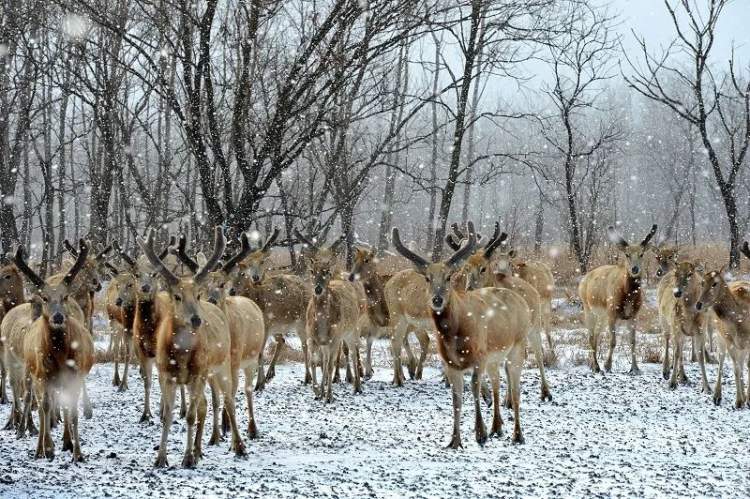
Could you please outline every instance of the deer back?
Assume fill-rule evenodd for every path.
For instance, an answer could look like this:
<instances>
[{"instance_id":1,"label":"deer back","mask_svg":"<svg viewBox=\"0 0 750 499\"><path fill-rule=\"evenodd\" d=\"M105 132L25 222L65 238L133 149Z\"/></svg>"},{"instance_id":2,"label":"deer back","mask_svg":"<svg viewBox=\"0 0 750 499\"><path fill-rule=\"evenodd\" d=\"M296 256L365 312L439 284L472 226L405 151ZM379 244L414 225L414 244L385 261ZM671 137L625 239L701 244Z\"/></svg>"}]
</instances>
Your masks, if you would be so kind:
<instances>
[{"instance_id":1,"label":"deer back","mask_svg":"<svg viewBox=\"0 0 750 499\"><path fill-rule=\"evenodd\" d=\"M392 318L400 315L415 319L430 320L430 313L427 304L427 298L429 291L425 278L413 269L406 269L395 274L385 283L385 297L389 312Z\"/></svg>"}]
</instances>

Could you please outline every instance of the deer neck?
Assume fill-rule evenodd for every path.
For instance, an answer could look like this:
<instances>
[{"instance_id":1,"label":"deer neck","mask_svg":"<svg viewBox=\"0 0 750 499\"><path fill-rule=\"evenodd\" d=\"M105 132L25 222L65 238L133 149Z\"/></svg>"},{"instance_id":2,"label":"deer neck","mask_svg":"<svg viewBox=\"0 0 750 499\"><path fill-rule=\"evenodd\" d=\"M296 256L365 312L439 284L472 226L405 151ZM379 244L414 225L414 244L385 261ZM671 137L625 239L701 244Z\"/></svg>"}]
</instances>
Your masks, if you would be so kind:
<instances>
[{"instance_id":1,"label":"deer neck","mask_svg":"<svg viewBox=\"0 0 750 499\"><path fill-rule=\"evenodd\" d=\"M326 288L321 295L312 294L312 302L314 310L313 337L317 344L328 344L331 338L330 327L333 321L331 315L332 302L330 290Z\"/></svg>"},{"instance_id":2,"label":"deer neck","mask_svg":"<svg viewBox=\"0 0 750 499\"><path fill-rule=\"evenodd\" d=\"M746 312L743 307L732 294L727 284L722 282L717 299L713 306L714 311L719 319L726 321L735 322L744 319Z\"/></svg>"},{"instance_id":3,"label":"deer neck","mask_svg":"<svg viewBox=\"0 0 750 499\"><path fill-rule=\"evenodd\" d=\"M476 353L476 346L472 337L470 326L472 319L468 317L460 301L456 299L455 292L450 291L445 308L441 312L431 311L432 316L438 335L438 351L448 367L454 369L465 370L474 362Z\"/></svg>"},{"instance_id":4,"label":"deer neck","mask_svg":"<svg viewBox=\"0 0 750 499\"><path fill-rule=\"evenodd\" d=\"M367 313L372 323L380 327L387 326L390 321L390 316L389 311L385 297L383 279L374 272L369 272L362 282L365 291L367 302Z\"/></svg>"}]
</instances>

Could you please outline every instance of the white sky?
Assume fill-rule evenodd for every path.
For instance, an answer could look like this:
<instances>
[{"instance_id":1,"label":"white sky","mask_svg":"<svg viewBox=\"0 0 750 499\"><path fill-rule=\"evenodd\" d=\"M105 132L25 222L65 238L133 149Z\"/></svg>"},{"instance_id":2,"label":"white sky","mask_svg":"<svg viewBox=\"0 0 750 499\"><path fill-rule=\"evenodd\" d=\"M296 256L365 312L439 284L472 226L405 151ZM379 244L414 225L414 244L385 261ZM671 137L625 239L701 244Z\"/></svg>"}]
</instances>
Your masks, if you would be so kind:
<instances>
[{"instance_id":1,"label":"white sky","mask_svg":"<svg viewBox=\"0 0 750 499\"><path fill-rule=\"evenodd\" d=\"M639 35L645 37L649 46L655 49L661 45L667 45L674 37L674 32L670 18L662 0L608 0L613 11L619 13L621 18L620 30L622 35L623 46L630 52L638 48L631 31L635 30ZM734 0L725 8L717 30L717 38L714 50L714 62L727 60L730 54L733 38L735 47L737 59L745 64L750 64L750 0ZM708 0L700 0L699 3L704 2L708 5ZM678 0L670 0L673 6Z\"/></svg>"}]
</instances>

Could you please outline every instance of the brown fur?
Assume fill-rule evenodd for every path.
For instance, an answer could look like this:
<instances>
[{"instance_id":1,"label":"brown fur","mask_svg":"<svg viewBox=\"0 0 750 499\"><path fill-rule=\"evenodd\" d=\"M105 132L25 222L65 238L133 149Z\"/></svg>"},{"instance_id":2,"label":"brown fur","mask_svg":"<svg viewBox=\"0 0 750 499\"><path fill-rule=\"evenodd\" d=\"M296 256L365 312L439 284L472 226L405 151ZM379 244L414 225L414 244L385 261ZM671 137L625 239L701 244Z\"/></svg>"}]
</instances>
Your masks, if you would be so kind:
<instances>
[{"instance_id":1,"label":"brown fur","mask_svg":"<svg viewBox=\"0 0 750 499\"><path fill-rule=\"evenodd\" d=\"M679 262L675 269L668 272L659 283L657 293L659 317L663 332L665 349L663 361L663 374L665 379L670 378L669 385L671 389L675 389L679 379L683 384L688 382L684 371L682 350L684 337L696 338L701 346L699 356L702 380L702 391L710 392L705 369L704 351L706 318L704 310L699 311L694 307L700 296L703 277L692 262ZM671 377L669 370L668 346L671 339L674 343Z\"/></svg>"},{"instance_id":2,"label":"brown fur","mask_svg":"<svg viewBox=\"0 0 750 499\"><path fill-rule=\"evenodd\" d=\"M0 321L1 323L6 314L12 310L15 306L26 302L24 292L23 281L20 273L15 265L9 264L0 268ZM3 341L0 337L0 403L4 404L8 402L6 387L7 370L3 358Z\"/></svg>"},{"instance_id":3,"label":"brown fur","mask_svg":"<svg viewBox=\"0 0 750 499\"><path fill-rule=\"evenodd\" d=\"M728 352L733 362L736 388L736 396L735 407L739 409L744 407L750 403L750 382L746 393L744 389L743 377L750 352L750 310L750 281L738 281L727 283L723 276L723 270L710 272L706 274L696 308L703 309L707 307L712 307L717 319L719 346L719 360L718 373L713 398L715 404L720 405L722 398L722 381L724 361Z\"/></svg>"}]
</instances>

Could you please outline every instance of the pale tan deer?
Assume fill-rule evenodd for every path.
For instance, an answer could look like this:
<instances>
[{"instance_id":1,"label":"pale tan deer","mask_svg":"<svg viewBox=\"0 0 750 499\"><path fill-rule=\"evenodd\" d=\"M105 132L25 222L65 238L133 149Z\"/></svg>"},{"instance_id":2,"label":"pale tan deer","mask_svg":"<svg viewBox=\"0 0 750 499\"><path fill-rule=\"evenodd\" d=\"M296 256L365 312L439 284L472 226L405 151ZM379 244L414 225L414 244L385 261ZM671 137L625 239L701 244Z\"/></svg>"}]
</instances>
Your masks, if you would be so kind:
<instances>
[{"instance_id":1,"label":"pale tan deer","mask_svg":"<svg viewBox=\"0 0 750 499\"><path fill-rule=\"evenodd\" d=\"M2 261L3 265L0 269L0 321L15 307L26 302L23 285L23 281L20 273L15 265L3 255ZM8 398L6 388L7 373L3 358L3 341L0 337L0 404L4 404L8 403Z\"/></svg>"},{"instance_id":2,"label":"pale tan deer","mask_svg":"<svg viewBox=\"0 0 750 499\"><path fill-rule=\"evenodd\" d=\"M231 394L233 398L239 386L239 370L243 370L245 377L244 391L248 408L248 438L257 439L258 431L253 406L253 383L266 340L265 330L262 312L255 302L243 296L227 296L227 283L230 277L229 273L236 262L245 257L240 250L240 254L229 260L216 271L211 271L201 286L201 298L219 307L227 317L230 336ZM199 264L186 253L186 240L184 236L180 236L176 254L179 260L193 273L199 272ZM214 419L213 432L208 444L215 444L221 439L218 430L219 398L220 392L214 382L212 388L212 399ZM222 433L226 434L230 430L228 415L225 409L222 413Z\"/></svg>"},{"instance_id":3,"label":"pale tan deer","mask_svg":"<svg viewBox=\"0 0 750 499\"><path fill-rule=\"evenodd\" d=\"M445 262L431 263L405 247L401 242L397 228L393 228L393 244L398 252L412 262L418 274L428 285L421 295L416 295L434 323L439 353L452 388L453 408L453 432L449 447L462 448L460 429L461 411L463 395L463 374L469 370L472 374L472 391L475 408L475 434L478 444L483 445L488 437L481 413L480 398L480 386L483 373L487 372L491 378L493 397L493 421L490 435L500 435L502 423L499 396L500 368L505 362L509 362L510 384L514 415L513 443L523 443L523 437L520 424L520 376L524 360L528 331L531 326L531 316L527 305L523 298L513 291L506 289L484 288L468 291L452 288L451 277L474 251L477 242L472 223L468 223L468 242Z\"/></svg>"},{"instance_id":4,"label":"pale tan deer","mask_svg":"<svg viewBox=\"0 0 750 499\"><path fill-rule=\"evenodd\" d=\"M750 281L735 281L727 284L724 276L726 268L723 268L706 273L700 296L695 305L697 311L702 311L710 307L715 314L717 320L718 340L718 373L712 401L718 406L722 399L722 384L723 368L727 352L733 362L736 391L735 408L744 408L750 400L750 382L746 394L743 379L750 351ZM746 241L741 251L746 257L750 258L750 248Z\"/></svg>"},{"instance_id":5,"label":"pale tan deer","mask_svg":"<svg viewBox=\"0 0 750 499\"><path fill-rule=\"evenodd\" d=\"M111 280L106 292L105 300L111 333L116 339L113 347L114 369L112 384L117 387L120 393L128 389L128 372L132 350L133 327L136 309L136 279L131 271L118 272ZM124 362L122 379L121 379L119 365L121 358L121 352L124 352Z\"/></svg>"},{"instance_id":6,"label":"pale tan deer","mask_svg":"<svg viewBox=\"0 0 750 499\"><path fill-rule=\"evenodd\" d=\"M543 262L519 258L515 249L508 247L507 240L503 244L503 250L496 257L498 261L494 266L505 274L520 278L532 285L539 295L540 299L540 316L550 355L554 358L556 354L551 332L552 306L552 300L555 287L554 276L549 266ZM459 229L457 224L452 224L455 235L461 240L466 233Z\"/></svg>"},{"instance_id":7,"label":"pale tan deer","mask_svg":"<svg viewBox=\"0 0 750 499\"><path fill-rule=\"evenodd\" d=\"M275 365L285 346L284 336L293 330L300 338L305 360L305 372L304 383L311 382L305 333L305 309L310 297L309 287L300 277L286 273L269 274L271 248L280 231L277 228L258 250L252 250L247 235L241 234L241 252L229 261L233 263L224 267L230 276L229 291L230 296L243 296L250 299L258 305L263 313L266 337L274 337L277 345L267 371L263 372L263 353L260 354L256 390L262 390L266 382L275 376Z\"/></svg>"},{"instance_id":8,"label":"pale tan deer","mask_svg":"<svg viewBox=\"0 0 750 499\"><path fill-rule=\"evenodd\" d=\"M497 250L507 238L507 233L499 233L499 224L496 223L495 235L488 241L484 247L475 251L466 261L462 270L466 277L466 291L489 287L494 287L512 290L524 299L528 306L531 314L531 325L528 337L540 374L541 401L552 400L545 372L541 335L542 329L542 308L541 299L538 292L530 283L511 274L509 261L503 261L503 254L497 267L493 269L493 256ZM448 242L452 249L457 252L460 248L454 242ZM509 390L506 399L506 407L512 402Z\"/></svg>"},{"instance_id":9,"label":"pale tan deer","mask_svg":"<svg viewBox=\"0 0 750 499\"><path fill-rule=\"evenodd\" d=\"M311 365L313 388L316 398L323 399L329 403L333 401L332 384L334 371L337 367L337 357L342 344L346 344L352 357L354 394L362 392L359 365L359 324L360 314L366 313L356 287L349 281L336 278L336 247L342 240L338 240L331 247L317 250L309 256L308 268L313 281L313 293L306 309L306 331L309 353L318 358L322 373L322 384L318 387L315 365Z\"/></svg>"},{"instance_id":10,"label":"pale tan deer","mask_svg":"<svg viewBox=\"0 0 750 499\"><path fill-rule=\"evenodd\" d=\"M591 350L591 367L594 372L601 372L597 357L599 334L602 325L606 321L609 332L610 347L605 364L605 371L611 371L613 354L616 344L616 328L618 321L625 321L629 330L631 353L631 374L640 374L636 357L636 342L635 319L641 307L643 299L642 282L643 256L649 249L649 242L656 232L658 226L654 225L640 244L631 245L611 226L607 229L609 237L625 258L617 265L606 265L595 268L586 274L580 282L578 289L583 305L586 326L589 333L589 342Z\"/></svg>"},{"instance_id":11,"label":"pale tan deer","mask_svg":"<svg viewBox=\"0 0 750 499\"><path fill-rule=\"evenodd\" d=\"M368 327L362 328L361 333L366 339L366 356L364 372L364 379L369 379L373 376L372 357L372 344L375 339L389 336L392 317L385 295L385 286L392 276L381 275L377 270L378 258L375 249L356 246L353 261L352 269L348 276L350 282L361 282L366 299L369 322ZM428 353L430 341L428 331L415 331L409 326L406 332L403 344L407 354L407 366L411 379L422 380L424 362ZM412 330L415 334L420 344L421 349L420 358L416 359L409 344L408 335Z\"/></svg>"},{"instance_id":12,"label":"pale tan deer","mask_svg":"<svg viewBox=\"0 0 750 499\"><path fill-rule=\"evenodd\" d=\"M230 390L231 381L230 335L226 317L219 307L198 299L199 287L223 254L225 241L221 228L217 227L215 232L214 251L206 265L193 277L178 277L159 259L154 250L154 230L150 229L146 240L139 239L139 244L149 261L164 279L167 291L158 293L156 301L158 322L156 328L156 361L162 393L162 434L155 467L167 467L167 446L177 386L184 385L191 392L186 419L188 425L185 450L182 467L194 467L202 454L202 437L207 407L204 389L209 376L223 395L224 406L227 411L232 434L232 450L239 456L245 455L245 447L238 431L235 415L235 403Z\"/></svg>"},{"instance_id":13,"label":"pale tan deer","mask_svg":"<svg viewBox=\"0 0 750 499\"><path fill-rule=\"evenodd\" d=\"M18 369L18 345L12 345L23 341L23 373L16 373L13 378L25 380L27 374L32 381L39 412L39 431L36 458L54 459L54 446L51 436L52 419L57 407L62 407L64 416L63 450L71 450L74 462L84 461L84 457L81 451L78 424L78 401L84 379L94 362L94 350L92 337L81 319L83 315L79 306L73 298L75 280L85 263L88 252L88 244L81 240L79 253L76 262L60 281L49 279L45 282L27 265L23 257L23 249L19 246L15 258L18 269L23 272L36 289L34 305L30 305L25 320L34 319L24 334L10 338L11 346L6 352L12 352L14 371ZM21 421L28 421L31 408L31 387L27 387L25 410L26 415ZM14 399L16 390L21 391L22 387L14 387Z\"/></svg>"},{"instance_id":14,"label":"pale tan deer","mask_svg":"<svg viewBox=\"0 0 750 499\"><path fill-rule=\"evenodd\" d=\"M710 388L707 380L703 345L705 341L705 331L706 321L705 310L698 311L695 306L700 296L703 282L702 267L688 261L678 262L675 268L667 273L659 284L657 297L660 321L665 329L665 344L668 345L670 336L674 344L673 351L672 371L669 382L669 387L674 390L679 382L688 383L683 364L683 337L689 337L699 345L699 360L702 382L702 390L710 394ZM665 361L665 373L669 373L669 362Z\"/></svg>"}]
</instances>

